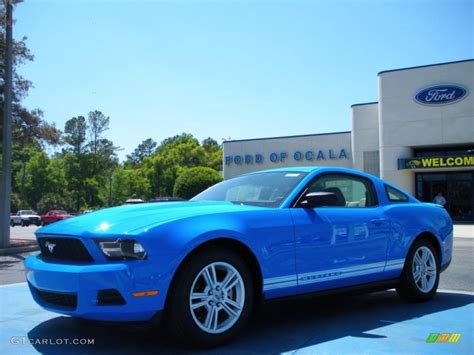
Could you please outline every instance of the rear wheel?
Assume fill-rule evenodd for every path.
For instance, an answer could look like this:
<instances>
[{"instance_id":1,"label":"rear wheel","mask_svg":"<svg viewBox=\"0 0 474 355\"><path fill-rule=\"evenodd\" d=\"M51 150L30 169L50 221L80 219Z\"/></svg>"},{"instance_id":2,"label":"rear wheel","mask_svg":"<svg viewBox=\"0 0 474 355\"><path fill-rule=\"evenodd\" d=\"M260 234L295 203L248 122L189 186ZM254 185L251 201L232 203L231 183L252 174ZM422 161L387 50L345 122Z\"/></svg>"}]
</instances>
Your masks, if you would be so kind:
<instances>
[{"instance_id":1,"label":"rear wheel","mask_svg":"<svg viewBox=\"0 0 474 355\"><path fill-rule=\"evenodd\" d=\"M13 220L10 221L10 226L13 227L15 226L15 224Z\"/></svg>"},{"instance_id":2,"label":"rear wheel","mask_svg":"<svg viewBox=\"0 0 474 355\"><path fill-rule=\"evenodd\" d=\"M227 342L240 331L250 317L254 301L254 289L250 271L245 262L234 252L224 249L216 249L203 252L193 256L182 268L173 283L165 313L165 318L172 333L178 341L205 347L214 346Z\"/></svg>"},{"instance_id":3,"label":"rear wheel","mask_svg":"<svg viewBox=\"0 0 474 355\"><path fill-rule=\"evenodd\" d=\"M430 242L421 238L415 242L408 254L397 291L401 298L409 301L418 302L427 301L433 298L436 293L439 281L440 269L439 257L436 250Z\"/></svg>"}]
</instances>

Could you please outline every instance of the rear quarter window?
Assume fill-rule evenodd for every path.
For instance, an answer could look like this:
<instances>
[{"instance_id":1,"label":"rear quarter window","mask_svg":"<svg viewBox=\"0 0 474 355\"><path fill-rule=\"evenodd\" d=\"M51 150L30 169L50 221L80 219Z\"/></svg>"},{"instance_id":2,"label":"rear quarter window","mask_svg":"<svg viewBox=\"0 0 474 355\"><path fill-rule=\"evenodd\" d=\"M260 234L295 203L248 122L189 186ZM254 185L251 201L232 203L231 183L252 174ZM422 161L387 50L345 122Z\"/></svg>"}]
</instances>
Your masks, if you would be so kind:
<instances>
[{"instance_id":1,"label":"rear quarter window","mask_svg":"<svg viewBox=\"0 0 474 355\"><path fill-rule=\"evenodd\" d=\"M385 185L385 189L388 200L392 202L400 203L409 202L409 199L407 195L400 191L390 186Z\"/></svg>"}]
</instances>

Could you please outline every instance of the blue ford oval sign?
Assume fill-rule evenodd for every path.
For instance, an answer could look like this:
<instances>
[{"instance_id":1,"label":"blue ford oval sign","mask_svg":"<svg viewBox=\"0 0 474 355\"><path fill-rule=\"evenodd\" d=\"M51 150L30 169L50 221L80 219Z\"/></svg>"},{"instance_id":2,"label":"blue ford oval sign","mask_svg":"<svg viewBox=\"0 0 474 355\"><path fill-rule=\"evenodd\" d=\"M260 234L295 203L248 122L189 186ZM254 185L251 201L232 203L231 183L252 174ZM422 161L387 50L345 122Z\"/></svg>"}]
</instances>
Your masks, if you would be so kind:
<instances>
[{"instance_id":1,"label":"blue ford oval sign","mask_svg":"<svg viewBox=\"0 0 474 355\"><path fill-rule=\"evenodd\" d=\"M418 103L425 105L444 105L454 103L459 101L468 95L468 90L462 86L450 84L433 86L421 90L416 94L415 99Z\"/></svg>"}]
</instances>

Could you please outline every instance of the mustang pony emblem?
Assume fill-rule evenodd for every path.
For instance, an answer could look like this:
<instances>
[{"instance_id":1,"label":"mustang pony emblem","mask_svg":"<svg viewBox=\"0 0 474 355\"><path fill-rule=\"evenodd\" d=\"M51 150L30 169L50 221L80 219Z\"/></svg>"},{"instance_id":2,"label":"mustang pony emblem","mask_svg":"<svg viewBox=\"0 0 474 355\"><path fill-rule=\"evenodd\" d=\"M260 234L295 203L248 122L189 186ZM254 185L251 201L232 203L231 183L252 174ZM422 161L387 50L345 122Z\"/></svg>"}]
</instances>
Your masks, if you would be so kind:
<instances>
[{"instance_id":1,"label":"mustang pony emblem","mask_svg":"<svg viewBox=\"0 0 474 355\"><path fill-rule=\"evenodd\" d=\"M51 254L52 254L56 245L57 244L52 243L47 241L46 243L45 241L45 245L48 249Z\"/></svg>"}]
</instances>

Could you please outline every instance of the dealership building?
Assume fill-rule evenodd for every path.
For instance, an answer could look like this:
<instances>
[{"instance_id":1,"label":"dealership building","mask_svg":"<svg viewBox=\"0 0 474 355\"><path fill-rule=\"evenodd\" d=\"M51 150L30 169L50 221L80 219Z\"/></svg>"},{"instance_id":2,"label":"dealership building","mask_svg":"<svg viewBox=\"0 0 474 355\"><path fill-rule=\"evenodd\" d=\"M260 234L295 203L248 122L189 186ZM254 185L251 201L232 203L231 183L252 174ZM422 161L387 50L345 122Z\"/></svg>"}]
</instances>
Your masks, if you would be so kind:
<instances>
[{"instance_id":1,"label":"dealership building","mask_svg":"<svg viewBox=\"0 0 474 355\"><path fill-rule=\"evenodd\" d=\"M378 176L413 194L422 201L431 202L436 194L441 192L447 201L446 206L453 218L459 221L474 222L474 92L474 59L384 71L378 73L378 102L353 104L351 108L351 131L293 136L224 141L224 163L223 174L226 179L245 173L265 169L295 166L335 166L352 168Z\"/></svg>"}]
</instances>

